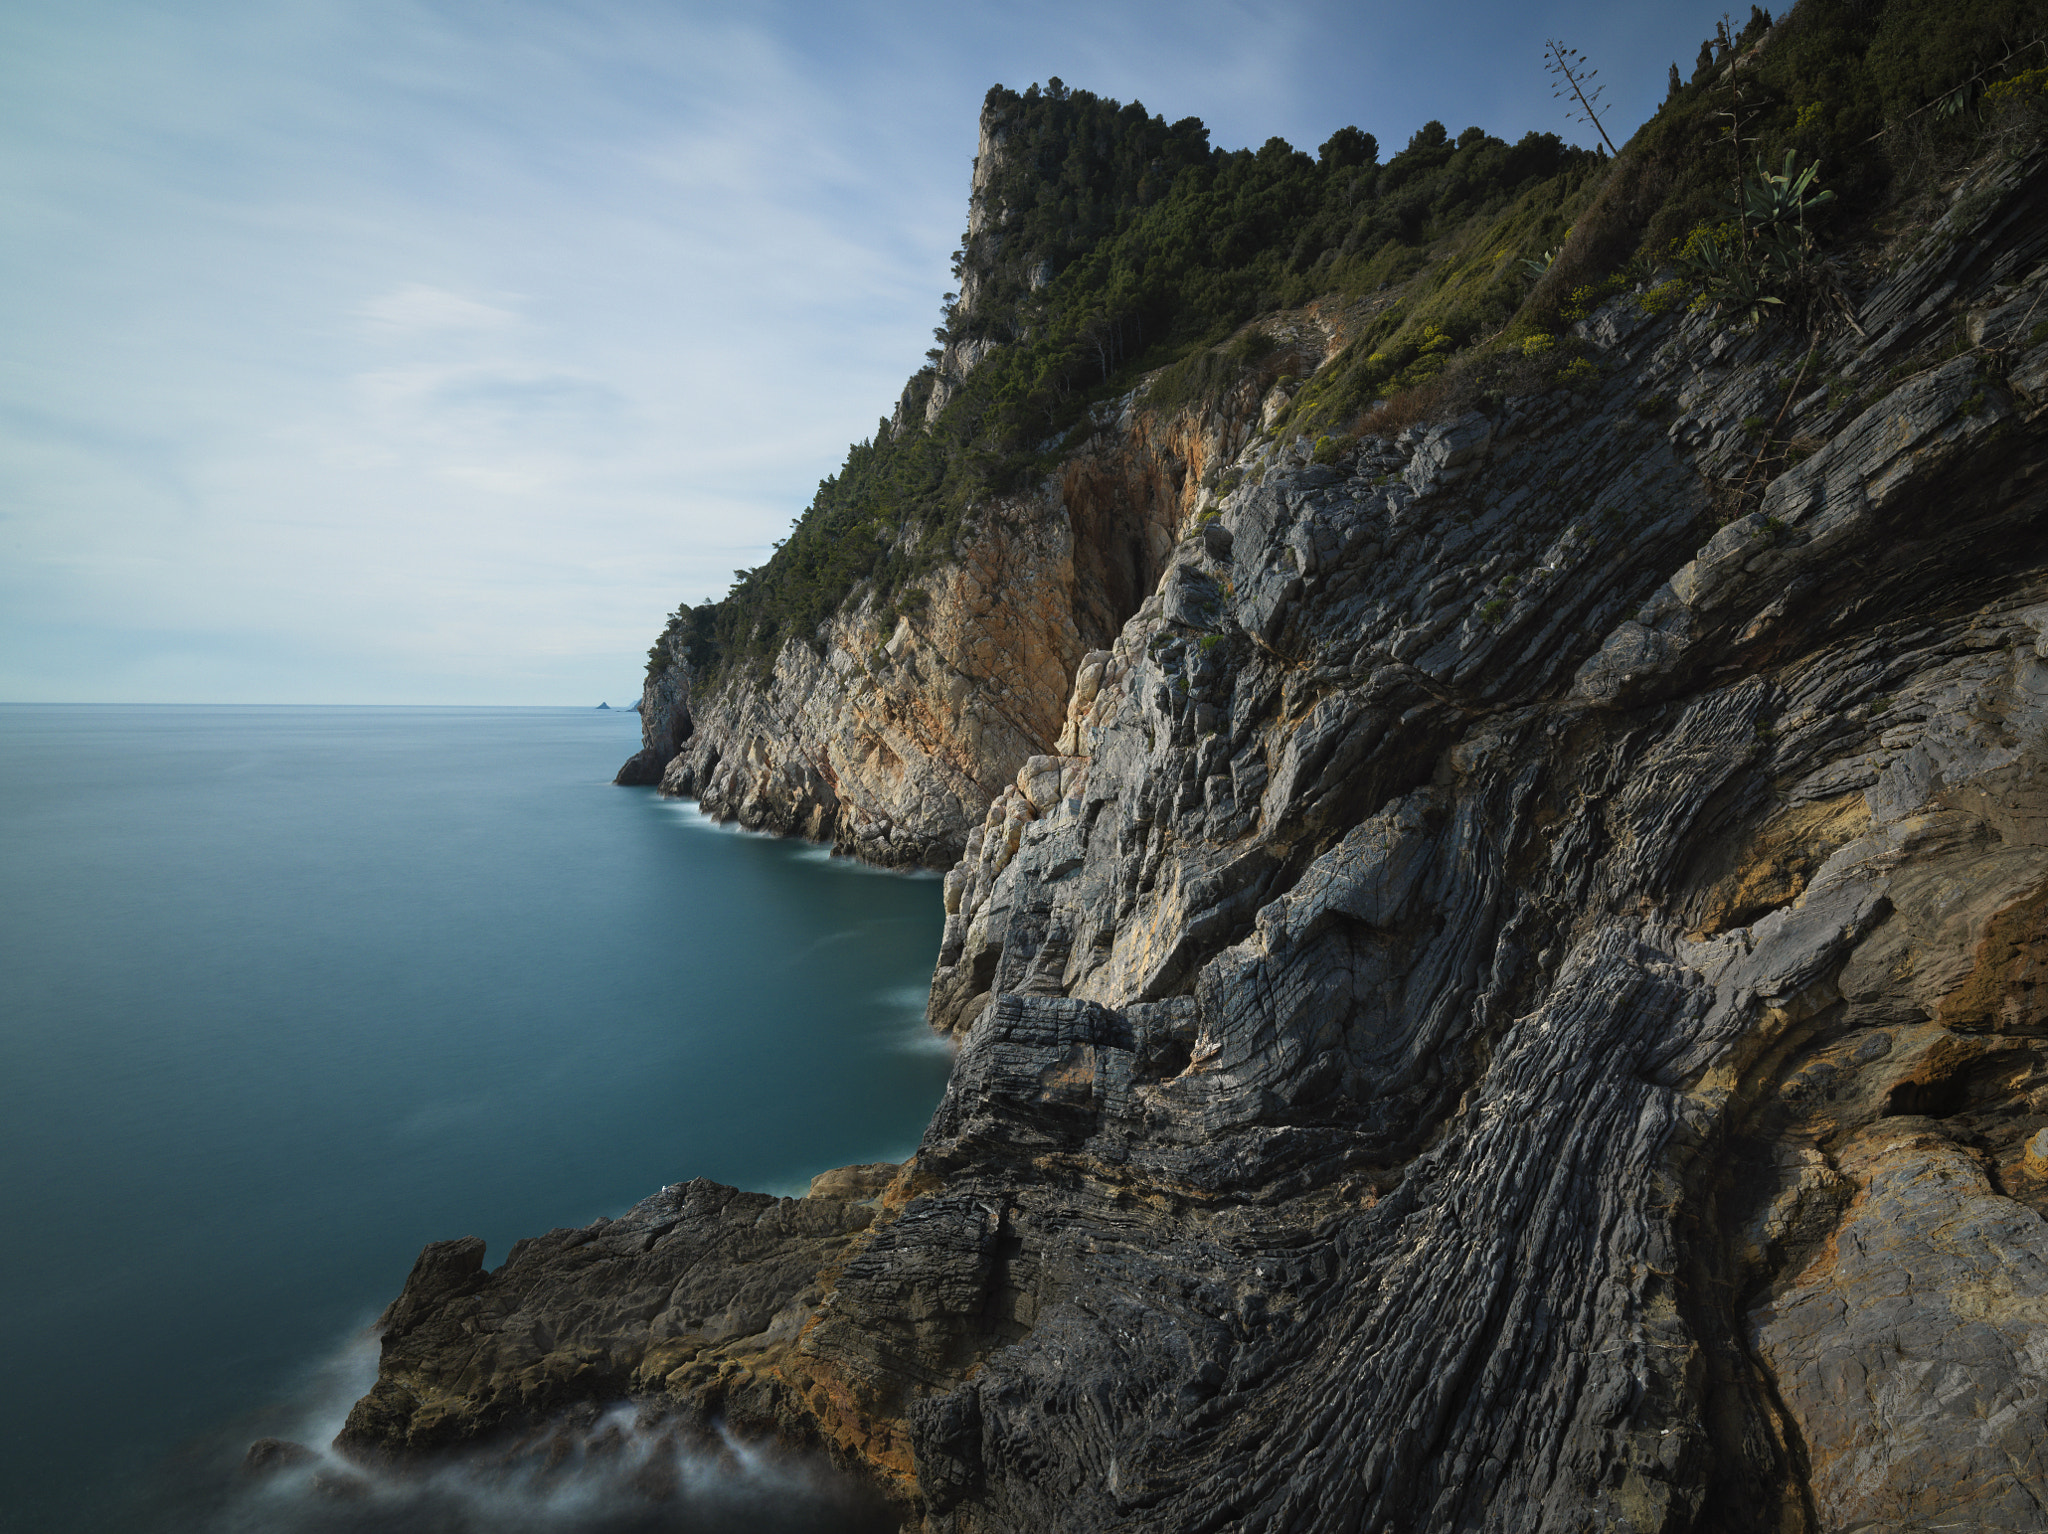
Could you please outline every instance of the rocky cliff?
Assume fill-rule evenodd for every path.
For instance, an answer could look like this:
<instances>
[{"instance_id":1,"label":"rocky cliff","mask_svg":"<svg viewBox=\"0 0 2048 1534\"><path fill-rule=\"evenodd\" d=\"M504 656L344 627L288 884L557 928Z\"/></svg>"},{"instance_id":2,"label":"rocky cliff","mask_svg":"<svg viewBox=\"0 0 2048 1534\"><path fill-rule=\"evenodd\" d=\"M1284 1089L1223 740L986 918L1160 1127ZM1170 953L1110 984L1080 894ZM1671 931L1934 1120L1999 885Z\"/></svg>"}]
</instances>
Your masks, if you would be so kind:
<instances>
[{"instance_id":1,"label":"rocky cliff","mask_svg":"<svg viewBox=\"0 0 2048 1534\"><path fill-rule=\"evenodd\" d=\"M804 832L881 863L950 862L929 1015L961 1048L944 1100L910 1162L825 1173L800 1200L682 1181L615 1219L522 1242L492 1271L474 1239L430 1246L384 1319L381 1373L339 1440L356 1457L410 1462L632 1400L653 1432L767 1436L820 1451L867 1480L922 1534L1041 1530L2048 1530L2048 891L2048 160L2035 133L1994 142L1916 215L1867 234L1861 278L1815 327L1746 324L1689 307L1653 274L1590 309L1518 388L1450 390L1350 442L1280 434L1287 374L1313 374L1360 321L1331 309L1266 317L1262 356L1205 403L1149 406L1142 391L1094 410L1048 475L982 507L913 603L856 598L821 633L697 698L681 651L652 672L632 776L756 825Z\"/></svg>"},{"instance_id":2,"label":"rocky cliff","mask_svg":"<svg viewBox=\"0 0 2048 1534\"><path fill-rule=\"evenodd\" d=\"M620 771L619 783L658 783L664 794L696 798L706 813L754 828L805 836L882 866L951 866L974 828L1027 760L1059 746L1071 689L1084 655L1111 639L1156 583L1186 525L1210 503L1220 468L1256 433L1274 380L1320 366L1349 333L1343 309L1264 318L1249 329L1270 348L1221 396L1178 408L1151 408L1139 397L1112 401L1091 415L1054 471L1027 491L981 502L946 563L888 609L866 592L821 626L815 643L794 637L782 645L766 678L744 673L693 702L685 657L650 675L643 707L643 749Z\"/></svg>"},{"instance_id":3,"label":"rocky cliff","mask_svg":"<svg viewBox=\"0 0 2048 1534\"><path fill-rule=\"evenodd\" d=\"M1240 328L1219 385L1173 401L1149 398L1145 386L1096 402L1066 425L1079 385L1056 382L1058 427L1019 484L975 496L935 560L927 552L905 583L856 578L828 617L783 634L770 653L693 667L682 611L652 653L643 706L643 748L620 769L617 781L696 799L708 814L753 828L802 835L882 866L951 867L989 806L1029 758L1057 749L1082 656L1109 643L1152 589L1191 519L1210 506L1221 470L1288 398L1281 384L1319 370L1384 303L1333 299L1264 314ZM965 230L932 364L913 378L877 438L889 442L932 432L978 366L1052 326L1047 291L1062 255L1084 254L1112 228L1119 194L1127 218L1141 194L1155 198L1175 163L1207 155L1206 130L1192 120L1172 127L1054 83L1048 95L991 90L981 115ZM931 531L890 493L857 535L888 521L888 560L917 555ZM1102 378L1114 374L1125 323L1113 337L1090 330L1072 345L1098 356ZM984 422L960 428L955 457L986 457L994 431ZM1093 361L1082 370L1101 392Z\"/></svg>"},{"instance_id":4,"label":"rocky cliff","mask_svg":"<svg viewBox=\"0 0 2048 1534\"><path fill-rule=\"evenodd\" d=\"M2033 153L1991 157L1822 342L1616 297L1577 327L1594 365L1573 384L1423 421L1319 465L1304 442L1249 437L1222 478L1185 442L1124 565L1085 532L1088 476L1147 440L1137 416L1115 423L1040 496L998 510L972 559L881 646L848 636L718 715L704 709L668 780L759 821L857 840L876 822L912 857L958 843L931 1014L962 1041L948 1093L912 1162L833 1174L798 1201L682 1183L614 1221L521 1244L491 1273L472 1243L430 1248L386 1319L382 1375L343 1435L363 1455L463 1444L585 1398L635 1397L648 1413L819 1446L872 1478L923 1531L2048 1528L2048 1013L2037 989L2048 924L2048 167ZM874 741L792 770L778 750L803 735ZM1016 668L1005 700L972 649L983 622ZM1112 633L1117 578L1151 587Z\"/></svg>"},{"instance_id":5,"label":"rocky cliff","mask_svg":"<svg viewBox=\"0 0 2048 1534\"><path fill-rule=\"evenodd\" d=\"M665 768L696 731L690 711L691 670L686 652L666 636L657 648L659 664L651 664L645 680L638 710L641 719L642 749L621 766L613 782L625 786L654 786L660 784Z\"/></svg>"}]
</instances>

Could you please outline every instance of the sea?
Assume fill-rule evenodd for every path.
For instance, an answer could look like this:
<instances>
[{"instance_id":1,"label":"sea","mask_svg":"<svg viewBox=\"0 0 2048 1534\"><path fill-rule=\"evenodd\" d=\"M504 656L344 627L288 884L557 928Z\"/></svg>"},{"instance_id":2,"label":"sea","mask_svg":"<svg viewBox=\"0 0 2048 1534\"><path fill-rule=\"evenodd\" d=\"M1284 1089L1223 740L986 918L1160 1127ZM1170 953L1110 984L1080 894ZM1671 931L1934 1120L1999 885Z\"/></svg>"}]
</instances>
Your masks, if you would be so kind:
<instances>
[{"instance_id":1,"label":"sea","mask_svg":"<svg viewBox=\"0 0 2048 1534\"><path fill-rule=\"evenodd\" d=\"M592 709L3 706L0 724L0 1529L12 1534L323 1530L840 1530L860 1523L829 1471L740 1444L683 1448L622 1422L628 1460L668 1457L652 1502L572 1464L548 1477L471 1466L436 1482L365 1480L323 1459L288 1476L251 1476L238 1467L251 1440L276 1435L322 1448L375 1369L373 1324L427 1241L481 1235L494 1266L518 1237L615 1215L664 1185L697 1176L796 1197L819 1170L908 1156L942 1093L952 1056L921 1019L943 919L937 879L875 871L799 842L742 833L610 776L639 743L636 714Z\"/></svg>"}]
</instances>

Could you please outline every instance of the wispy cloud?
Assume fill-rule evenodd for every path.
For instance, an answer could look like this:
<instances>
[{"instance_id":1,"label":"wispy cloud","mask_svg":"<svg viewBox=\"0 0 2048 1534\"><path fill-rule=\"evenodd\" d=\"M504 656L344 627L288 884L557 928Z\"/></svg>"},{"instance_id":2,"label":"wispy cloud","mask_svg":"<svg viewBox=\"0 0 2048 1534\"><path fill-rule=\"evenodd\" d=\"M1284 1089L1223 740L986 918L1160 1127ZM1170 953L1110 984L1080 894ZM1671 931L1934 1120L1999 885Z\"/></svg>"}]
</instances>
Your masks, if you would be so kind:
<instances>
[{"instance_id":1,"label":"wispy cloud","mask_svg":"<svg viewBox=\"0 0 2048 1534\"><path fill-rule=\"evenodd\" d=\"M1280 134L1309 147L1347 120L1395 140L1429 115L1518 132L1550 105L1533 52L1545 27L1617 40L1603 79L1661 78L1665 30L1696 41L1712 12L1683 27L1613 3L1358 5L1241 0L1015 5L764 0L743 10L670 0L78 0L0 10L0 525L0 697L569 702L625 692L664 612L725 590L734 566L755 563L920 363L959 232L982 92L1050 77L1209 122L1226 147ZM1530 58L1493 59L1469 39L1536 36Z\"/></svg>"},{"instance_id":2,"label":"wispy cloud","mask_svg":"<svg viewBox=\"0 0 2048 1534\"><path fill-rule=\"evenodd\" d=\"M398 339L426 333L457 331L497 331L516 325L520 319L515 311L424 284L408 283L363 302L357 311L379 339Z\"/></svg>"}]
</instances>

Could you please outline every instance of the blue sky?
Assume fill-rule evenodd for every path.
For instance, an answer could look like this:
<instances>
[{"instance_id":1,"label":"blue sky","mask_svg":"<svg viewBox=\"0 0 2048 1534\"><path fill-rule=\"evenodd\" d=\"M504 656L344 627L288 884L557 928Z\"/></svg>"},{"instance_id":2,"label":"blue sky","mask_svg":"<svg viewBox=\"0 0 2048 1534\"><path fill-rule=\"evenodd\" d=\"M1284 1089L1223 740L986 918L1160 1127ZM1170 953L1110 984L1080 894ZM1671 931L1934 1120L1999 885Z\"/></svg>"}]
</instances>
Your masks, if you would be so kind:
<instances>
[{"instance_id":1,"label":"blue sky","mask_svg":"<svg viewBox=\"0 0 2048 1534\"><path fill-rule=\"evenodd\" d=\"M1719 10L1704 5L1470 0L1407 3L693 4L659 0L21 0L0 15L0 700L622 704L635 695L643 653L672 607L722 594L735 567L755 565L923 359L963 222L977 111L988 85L1061 79L1166 116L1201 116L1223 148L1283 137L1309 151L1352 122L1395 149L1428 118L1514 137L1534 127L1594 141L1551 97L1543 39L1558 34L1598 65L1617 141L1655 109L1671 60L1689 66Z\"/></svg>"}]
</instances>

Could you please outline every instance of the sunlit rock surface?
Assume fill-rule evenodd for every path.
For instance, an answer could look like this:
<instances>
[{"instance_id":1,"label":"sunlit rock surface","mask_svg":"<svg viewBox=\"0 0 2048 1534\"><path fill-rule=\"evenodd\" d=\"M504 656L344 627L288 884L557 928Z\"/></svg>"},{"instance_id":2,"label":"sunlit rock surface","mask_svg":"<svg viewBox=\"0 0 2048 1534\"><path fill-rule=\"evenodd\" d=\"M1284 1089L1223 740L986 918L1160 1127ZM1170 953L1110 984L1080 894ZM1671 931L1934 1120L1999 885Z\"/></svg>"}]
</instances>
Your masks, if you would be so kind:
<instances>
[{"instance_id":1,"label":"sunlit rock surface","mask_svg":"<svg viewBox=\"0 0 2048 1534\"><path fill-rule=\"evenodd\" d=\"M743 671L692 698L688 665L680 659L650 678L643 706L643 749L621 769L619 782L658 783L665 794L695 798L712 817L831 843L842 852L882 866L948 866L959 858L969 833L1028 758L1060 748L1078 668L1093 649L1108 645L1158 581L1190 519L1212 503L1219 470L1253 435L1260 403L1254 380L1214 404L1171 412L1118 401L1098 411L1074 451L1035 490L981 505L962 532L954 560L916 585L920 598L910 613L881 618L867 593L821 627L817 647L794 638L783 645L766 680ZM1275 340L1264 371L1320 365L1338 343L1340 326L1306 311L1260 322Z\"/></svg>"}]
</instances>

